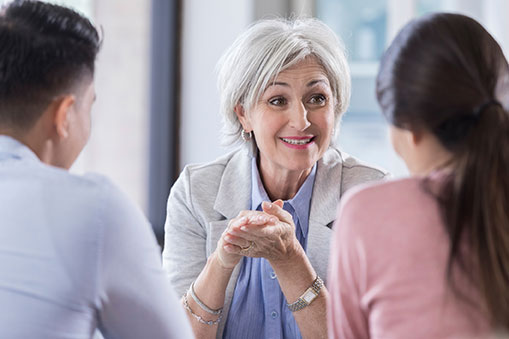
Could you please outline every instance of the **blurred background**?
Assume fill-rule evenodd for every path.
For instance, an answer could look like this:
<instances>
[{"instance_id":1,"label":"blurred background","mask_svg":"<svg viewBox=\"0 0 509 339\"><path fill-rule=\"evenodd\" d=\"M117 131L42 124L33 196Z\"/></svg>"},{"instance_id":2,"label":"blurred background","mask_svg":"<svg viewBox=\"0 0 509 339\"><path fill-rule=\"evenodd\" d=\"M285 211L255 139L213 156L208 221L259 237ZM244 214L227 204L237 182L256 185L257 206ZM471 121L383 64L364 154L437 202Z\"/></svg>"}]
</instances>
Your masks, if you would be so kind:
<instances>
[{"instance_id":1,"label":"blurred background","mask_svg":"<svg viewBox=\"0 0 509 339\"><path fill-rule=\"evenodd\" d=\"M210 161L229 150L220 146L219 135L221 120L218 112L219 96L216 87L215 66L221 54L243 30L255 20L277 16L315 16L330 26L346 44L352 77L352 98L350 108L344 117L338 140L341 149L361 159L389 170L396 177L407 175L404 166L391 149L384 120L376 103L374 82L381 55L399 29L412 18L434 11L460 12L476 18L493 34L508 56L509 50L509 0L243 0L63 0L54 2L72 7L88 16L103 30L104 39L96 70L96 85L97 99L92 112L93 124L90 142L72 170L78 173L92 171L107 175L142 208L152 223L157 237L162 240L166 200L170 187L185 164Z\"/></svg>"}]
</instances>

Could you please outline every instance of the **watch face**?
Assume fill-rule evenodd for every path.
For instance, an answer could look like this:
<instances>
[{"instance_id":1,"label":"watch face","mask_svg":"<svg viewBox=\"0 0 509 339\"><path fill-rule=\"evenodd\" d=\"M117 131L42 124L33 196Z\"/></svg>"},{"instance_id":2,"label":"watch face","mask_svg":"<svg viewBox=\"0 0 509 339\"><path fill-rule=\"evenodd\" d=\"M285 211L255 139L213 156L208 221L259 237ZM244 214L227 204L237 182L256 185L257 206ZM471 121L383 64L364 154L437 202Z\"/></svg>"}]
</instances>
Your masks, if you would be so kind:
<instances>
[{"instance_id":1,"label":"watch face","mask_svg":"<svg viewBox=\"0 0 509 339\"><path fill-rule=\"evenodd\" d=\"M316 298L317 294L312 290L308 289L305 294L304 294L302 298L309 304L310 303Z\"/></svg>"}]
</instances>

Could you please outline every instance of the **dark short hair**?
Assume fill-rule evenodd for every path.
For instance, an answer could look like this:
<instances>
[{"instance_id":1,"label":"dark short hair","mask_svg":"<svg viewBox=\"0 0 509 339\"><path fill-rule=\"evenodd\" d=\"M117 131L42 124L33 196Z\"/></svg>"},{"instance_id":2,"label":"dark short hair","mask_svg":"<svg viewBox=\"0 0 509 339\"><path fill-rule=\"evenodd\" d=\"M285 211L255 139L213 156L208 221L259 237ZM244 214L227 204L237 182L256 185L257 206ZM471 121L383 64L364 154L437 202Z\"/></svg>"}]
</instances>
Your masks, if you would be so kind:
<instances>
[{"instance_id":1,"label":"dark short hair","mask_svg":"<svg viewBox=\"0 0 509 339\"><path fill-rule=\"evenodd\" d=\"M68 8L39 1L25 0L15 0L1 9L0 16L0 125L17 128L30 128L55 97L67 93L86 76L93 77L96 56L100 48L101 42L97 29L86 17Z\"/></svg>"}]
</instances>

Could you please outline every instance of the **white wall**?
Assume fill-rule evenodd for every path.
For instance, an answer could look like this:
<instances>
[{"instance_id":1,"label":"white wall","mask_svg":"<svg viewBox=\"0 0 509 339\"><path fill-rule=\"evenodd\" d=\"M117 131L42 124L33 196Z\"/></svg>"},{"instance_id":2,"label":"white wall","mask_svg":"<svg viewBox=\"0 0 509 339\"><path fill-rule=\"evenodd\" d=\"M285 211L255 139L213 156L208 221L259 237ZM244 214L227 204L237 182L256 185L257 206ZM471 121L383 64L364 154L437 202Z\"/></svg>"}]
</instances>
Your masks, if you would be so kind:
<instances>
[{"instance_id":1,"label":"white wall","mask_svg":"<svg viewBox=\"0 0 509 339\"><path fill-rule=\"evenodd\" d=\"M491 33L501 46L504 52L507 59L509 56L509 22L508 18L509 12L509 0L486 0L484 3L484 24L488 31Z\"/></svg>"},{"instance_id":2,"label":"white wall","mask_svg":"<svg viewBox=\"0 0 509 339\"><path fill-rule=\"evenodd\" d=\"M97 98L92 110L92 133L89 142L77 163L76 170L85 172L92 171L106 175L144 209L147 207L148 143L149 114L148 89L150 70L149 66L150 46L150 1L144 0L91 0L93 4L93 18L96 24L103 27L104 37L102 48L98 56L95 75L95 83Z\"/></svg>"},{"instance_id":3,"label":"white wall","mask_svg":"<svg viewBox=\"0 0 509 339\"><path fill-rule=\"evenodd\" d=\"M216 0L212 1L194 0L184 0L183 5L182 60L181 125L180 163L182 167L187 164L192 163L210 161L226 152L226 149L220 146L220 135L221 119L219 113L219 96L216 85L216 78L215 65L223 52L250 23L253 16L253 0Z\"/></svg>"},{"instance_id":4,"label":"white wall","mask_svg":"<svg viewBox=\"0 0 509 339\"><path fill-rule=\"evenodd\" d=\"M505 54L506 58L509 56L509 21L507 17L509 13L509 0L485 0L481 1L477 0L443 0L443 10L446 11L462 13L475 19L481 23L494 37L501 46Z\"/></svg>"}]
</instances>

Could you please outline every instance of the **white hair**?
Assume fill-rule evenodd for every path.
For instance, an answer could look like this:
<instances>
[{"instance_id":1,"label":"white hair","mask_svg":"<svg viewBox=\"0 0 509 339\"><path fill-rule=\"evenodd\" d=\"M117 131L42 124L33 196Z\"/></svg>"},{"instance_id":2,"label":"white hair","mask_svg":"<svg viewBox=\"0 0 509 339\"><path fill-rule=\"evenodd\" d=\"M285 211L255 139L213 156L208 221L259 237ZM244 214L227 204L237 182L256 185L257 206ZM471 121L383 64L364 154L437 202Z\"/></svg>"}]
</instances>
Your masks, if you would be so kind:
<instances>
[{"instance_id":1,"label":"white hair","mask_svg":"<svg viewBox=\"0 0 509 339\"><path fill-rule=\"evenodd\" d=\"M256 22L236 39L223 55L218 64L218 88L221 96L220 109L223 119L222 140L225 145L235 144L241 141L241 135L242 127L234 110L235 106L239 104L248 112L259 99L271 81L274 81L279 73L307 57L312 56L319 62L324 69L328 78L334 98L334 110L336 125L339 123L341 114L346 111L350 98L351 83L349 70L346 59L344 45L333 31L321 21L311 18L302 18L298 19L275 19L263 20Z\"/></svg>"}]
</instances>

